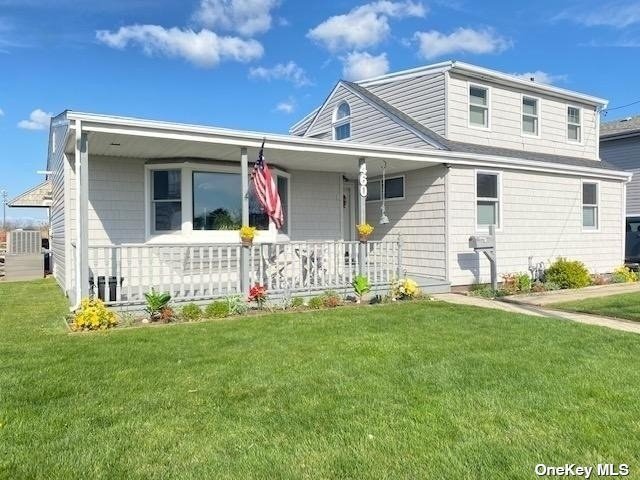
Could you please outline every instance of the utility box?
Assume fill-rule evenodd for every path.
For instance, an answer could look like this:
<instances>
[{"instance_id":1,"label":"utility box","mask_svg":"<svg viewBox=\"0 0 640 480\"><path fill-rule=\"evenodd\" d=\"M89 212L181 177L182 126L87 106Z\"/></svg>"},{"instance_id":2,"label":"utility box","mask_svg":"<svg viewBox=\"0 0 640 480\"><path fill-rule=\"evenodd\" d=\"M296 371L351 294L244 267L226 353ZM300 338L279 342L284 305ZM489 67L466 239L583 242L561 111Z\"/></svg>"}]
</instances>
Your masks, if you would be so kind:
<instances>
[{"instance_id":1,"label":"utility box","mask_svg":"<svg viewBox=\"0 0 640 480\"><path fill-rule=\"evenodd\" d=\"M495 249L495 236L471 236L469 239L469 247L477 251L482 250Z\"/></svg>"}]
</instances>

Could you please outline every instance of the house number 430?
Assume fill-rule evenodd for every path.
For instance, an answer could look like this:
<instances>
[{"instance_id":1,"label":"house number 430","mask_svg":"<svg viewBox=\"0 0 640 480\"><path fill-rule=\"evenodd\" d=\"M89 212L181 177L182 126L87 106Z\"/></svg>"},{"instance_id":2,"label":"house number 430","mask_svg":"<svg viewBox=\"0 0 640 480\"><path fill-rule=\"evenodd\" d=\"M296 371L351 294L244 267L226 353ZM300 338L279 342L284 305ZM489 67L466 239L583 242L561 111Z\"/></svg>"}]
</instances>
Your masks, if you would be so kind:
<instances>
[{"instance_id":1,"label":"house number 430","mask_svg":"<svg viewBox=\"0 0 640 480\"><path fill-rule=\"evenodd\" d=\"M359 179L360 189L360 193L361 197L366 198L368 193L367 180L367 168L365 163L364 163L360 166Z\"/></svg>"}]
</instances>

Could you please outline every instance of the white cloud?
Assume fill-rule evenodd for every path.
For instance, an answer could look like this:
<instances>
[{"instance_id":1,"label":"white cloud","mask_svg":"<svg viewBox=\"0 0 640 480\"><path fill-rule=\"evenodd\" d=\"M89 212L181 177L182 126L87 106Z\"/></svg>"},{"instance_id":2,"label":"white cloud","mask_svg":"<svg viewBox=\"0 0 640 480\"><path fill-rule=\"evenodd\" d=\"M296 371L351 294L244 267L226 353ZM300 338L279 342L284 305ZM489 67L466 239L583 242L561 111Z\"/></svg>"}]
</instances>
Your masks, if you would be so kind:
<instances>
[{"instance_id":1,"label":"white cloud","mask_svg":"<svg viewBox=\"0 0 640 480\"><path fill-rule=\"evenodd\" d=\"M203 67L213 67L225 60L233 60L241 62L247 62L261 57L264 52L262 45L255 40L228 36L220 36L209 30L204 29L198 32L188 29L182 29L175 27L169 29L155 25L132 25L122 27L114 32L103 30L96 32L97 39L112 48L123 49L132 44L138 44L146 55L163 55L169 57L181 57L196 65Z\"/></svg>"},{"instance_id":2,"label":"white cloud","mask_svg":"<svg viewBox=\"0 0 640 480\"><path fill-rule=\"evenodd\" d=\"M548 84L552 84L560 82L563 82L567 80L567 74L552 74L539 70L532 72L516 73L512 73L512 75L525 80L529 81L532 77L536 83Z\"/></svg>"},{"instance_id":3,"label":"white cloud","mask_svg":"<svg viewBox=\"0 0 640 480\"><path fill-rule=\"evenodd\" d=\"M365 52L352 52L343 58L343 78L354 81L374 77L385 74L389 71L389 62L385 53L375 56Z\"/></svg>"},{"instance_id":4,"label":"white cloud","mask_svg":"<svg viewBox=\"0 0 640 480\"><path fill-rule=\"evenodd\" d=\"M428 9L420 3L409 0L398 2L380 0L375 2L356 7L346 14L332 16L308 32L307 36L332 51L360 49L376 46L388 37L390 31L389 18L424 17Z\"/></svg>"},{"instance_id":5,"label":"white cloud","mask_svg":"<svg viewBox=\"0 0 640 480\"><path fill-rule=\"evenodd\" d=\"M497 34L491 29L476 30L468 28L459 28L452 33L447 35L437 31L421 32L417 32L414 37L419 43L419 54L426 59L431 59L445 55L456 53L465 53L480 54L499 53L511 47L513 42Z\"/></svg>"},{"instance_id":6,"label":"white cloud","mask_svg":"<svg viewBox=\"0 0 640 480\"><path fill-rule=\"evenodd\" d=\"M640 1L636 0L634 1L617 1L601 4L596 8L586 8L582 6L565 10L556 16L553 20L567 20L587 26L603 26L621 29L640 23Z\"/></svg>"},{"instance_id":7,"label":"white cloud","mask_svg":"<svg viewBox=\"0 0 640 480\"><path fill-rule=\"evenodd\" d=\"M2 108L0 108L0 117L5 115L5 114Z\"/></svg>"},{"instance_id":8,"label":"white cloud","mask_svg":"<svg viewBox=\"0 0 640 480\"><path fill-rule=\"evenodd\" d=\"M288 100L284 101L281 102L276 105L275 110L282 113L289 114L293 113L295 110L295 102L293 99L289 98Z\"/></svg>"},{"instance_id":9,"label":"white cloud","mask_svg":"<svg viewBox=\"0 0 640 480\"><path fill-rule=\"evenodd\" d=\"M229 31L233 31L248 37L268 31L272 24L271 10L279 4L279 0L201 0L199 7L193 15L194 20L208 28L217 28Z\"/></svg>"},{"instance_id":10,"label":"white cloud","mask_svg":"<svg viewBox=\"0 0 640 480\"><path fill-rule=\"evenodd\" d=\"M51 118L53 114L45 112L41 109L36 109L31 112L28 120L22 120L18 123L18 127L23 129L32 130L43 130L49 128Z\"/></svg>"},{"instance_id":11,"label":"white cloud","mask_svg":"<svg viewBox=\"0 0 640 480\"><path fill-rule=\"evenodd\" d=\"M303 86L311 84L311 83L304 69L291 60L285 64L280 63L270 68L262 67L255 67L250 69L249 73L249 77L254 79L273 80L285 80L290 82L297 86Z\"/></svg>"}]
</instances>

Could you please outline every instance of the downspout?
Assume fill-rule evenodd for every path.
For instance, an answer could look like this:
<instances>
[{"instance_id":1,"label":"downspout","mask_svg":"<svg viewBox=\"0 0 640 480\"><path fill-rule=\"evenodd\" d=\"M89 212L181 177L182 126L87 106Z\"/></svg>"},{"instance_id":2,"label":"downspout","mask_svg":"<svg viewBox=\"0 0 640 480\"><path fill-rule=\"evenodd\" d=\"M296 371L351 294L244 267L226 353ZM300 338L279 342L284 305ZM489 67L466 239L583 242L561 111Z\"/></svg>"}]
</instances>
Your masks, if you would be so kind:
<instances>
[{"instance_id":1,"label":"downspout","mask_svg":"<svg viewBox=\"0 0 640 480\"><path fill-rule=\"evenodd\" d=\"M81 229L82 225L80 212L81 206L81 150L82 124L81 120L76 119L74 128L75 130L75 157L74 161L75 169L75 208L76 212L75 221L76 236L75 243L75 296L76 294L75 303L70 309L73 312L79 309L82 298L82 291L80 283L82 275L81 259L80 250L82 246L81 241Z\"/></svg>"}]
</instances>

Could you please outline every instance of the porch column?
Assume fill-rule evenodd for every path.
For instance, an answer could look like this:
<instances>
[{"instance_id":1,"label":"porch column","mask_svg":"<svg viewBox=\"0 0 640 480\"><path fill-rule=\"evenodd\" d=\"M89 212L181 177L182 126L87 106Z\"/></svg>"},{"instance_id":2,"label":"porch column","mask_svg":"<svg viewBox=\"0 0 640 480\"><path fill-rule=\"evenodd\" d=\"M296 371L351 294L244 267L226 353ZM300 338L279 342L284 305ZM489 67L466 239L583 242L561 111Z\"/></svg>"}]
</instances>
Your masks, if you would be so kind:
<instances>
[{"instance_id":1,"label":"porch column","mask_svg":"<svg viewBox=\"0 0 640 480\"><path fill-rule=\"evenodd\" d=\"M362 224L366 223L366 200L368 193L368 185L366 159L364 158L359 158L358 162L359 170L359 174L358 179L359 183L358 187L359 193L359 199L358 203L359 207L358 212L358 224ZM359 274L364 275L366 271L365 265L367 256L366 254L367 244L365 243L359 243L358 254Z\"/></svg>"},{"instance_id":2,"label":"porch column","mask_svg":"<svg viewBox=\"0 0 640 480\"><path fill-rule=\"evenodd\" d=\"M242 226L249 226L249 178L248 155L246 147L241 147L241 184L242 206ZM242 294L247 294L250 288L249 281L249 268L250 246L241 246L241 261L240 282Z\"/></svg>"},{"instance_id":3,"label":"porch column","mask_svg":"<svg viewBox=\"0 0 640 480\"><path fill-rule=\"evenodd\" d=\"M89 271L88 248L88 140L87 133L82 131L82 124L80 120L76 120L75 127L76 142L75 155L76 219L75 223L76 235L76 302L78 302L89 295Z\"/></svg>"}]
</instances>

